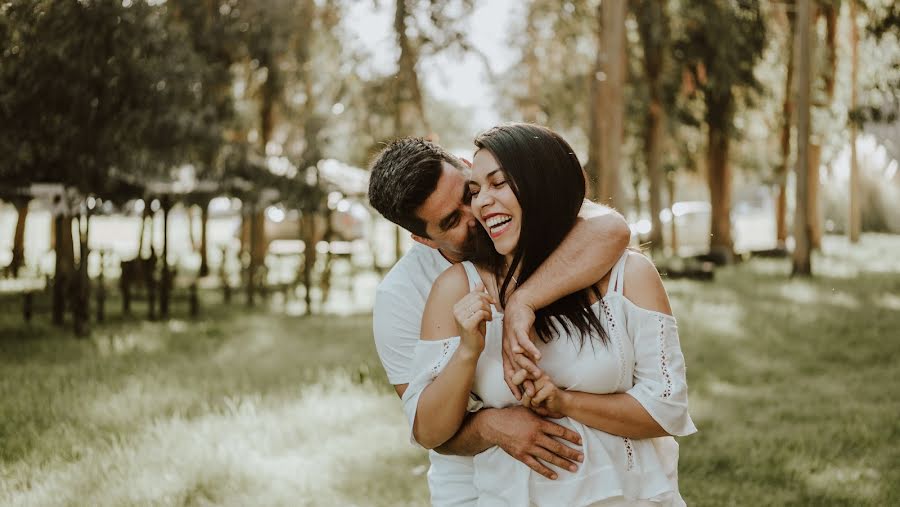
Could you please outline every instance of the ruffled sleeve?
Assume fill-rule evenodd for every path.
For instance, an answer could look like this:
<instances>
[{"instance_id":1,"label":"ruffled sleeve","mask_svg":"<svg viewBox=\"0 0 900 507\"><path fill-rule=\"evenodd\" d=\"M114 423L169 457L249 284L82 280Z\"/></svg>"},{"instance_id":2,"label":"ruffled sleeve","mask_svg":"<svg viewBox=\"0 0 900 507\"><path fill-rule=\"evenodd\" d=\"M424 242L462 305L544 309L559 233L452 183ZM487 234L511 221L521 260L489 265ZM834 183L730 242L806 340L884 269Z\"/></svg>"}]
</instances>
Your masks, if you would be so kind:
<instances>
[{"instance_id":1,"label":"ruffled sleeve","mask_svg":"<svg viewBox=\"0 0 900 507\"><path fill-rule=\"evenodd\" d=\"M402 396L403 408L409 424L409 439L412 444L421 447L414 437L413 430L419 399L422 393L442 371L459 346L460 337L453 337L441 340L419 340L416 345L414 357L409 369L411 379L406 390ZM474 394L470 393L467 409L468 413L480 410L483 404Z\"/></svg>"},{"instance_id":2,"label":"ruffled sleeve","mask_svg":"<svg viewBox=\"0 0 900 507\"><path fill-rule=\"evenodd\" d=\"M685 361L680 345L676 320L672 316L643 309L633 305L628 305L628 328L634 341L635 359L633 386L627 393L636 399L660 425L665 430L671 435L683 436L695 433L697 430L688 412L688 398Z\"/></svg>"}]
</instances>

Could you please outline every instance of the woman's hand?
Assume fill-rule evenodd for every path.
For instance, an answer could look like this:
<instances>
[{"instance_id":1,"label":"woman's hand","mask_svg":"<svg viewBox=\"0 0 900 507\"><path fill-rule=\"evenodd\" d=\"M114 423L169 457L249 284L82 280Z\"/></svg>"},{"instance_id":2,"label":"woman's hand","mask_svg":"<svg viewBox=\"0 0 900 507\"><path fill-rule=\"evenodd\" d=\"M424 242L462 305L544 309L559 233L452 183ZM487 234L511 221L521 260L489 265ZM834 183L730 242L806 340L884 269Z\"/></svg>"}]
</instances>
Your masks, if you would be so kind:
<instances>
[{"instance_id":1,"label":"woman's hand","mask_svg":"<svg viewBox=\"0 0 900 507\"><path fill-rule=\"evenodd\" d=\"M491 305L493 301L486 291L483 283L479 282L475 288L454 305L454 314L460 337L460 347L479 356L483 350L485 343L486 322L492 320Z\"/></svg>"},{"instance_id":2,"label":"woman's hand","mask_svg":"<svg viewBox=\"0 0 900 507\"><path fill-rule=\"evenodd\" d=\"M570 398L571 394L564 390L560 389L556 386L548 375L544 374L534 382L535 395L532 398L525 394L522 401L523 405L530 408L541 416L553 418L559 418L564 417L565 407Z\"/></svg>"}]
</instances>

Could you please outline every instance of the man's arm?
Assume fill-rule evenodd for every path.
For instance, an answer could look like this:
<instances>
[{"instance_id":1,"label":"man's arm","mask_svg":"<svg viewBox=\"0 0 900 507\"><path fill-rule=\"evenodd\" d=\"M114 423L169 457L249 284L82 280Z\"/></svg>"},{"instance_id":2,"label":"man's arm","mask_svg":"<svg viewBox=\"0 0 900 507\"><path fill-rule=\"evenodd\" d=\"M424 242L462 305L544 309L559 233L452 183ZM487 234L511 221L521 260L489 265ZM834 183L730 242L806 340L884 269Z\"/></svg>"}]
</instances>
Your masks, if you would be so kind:
<instances>
[{"instance_id":1,"label":"man's arm","mask_svg":"<svg viewBox=\"0 0 900 507\"><path fill-rule=\"evenodd\" d=\"M583 461L583 454L579 451L561 443L553 437L564 439L576 445L580 445L580 434L542 418L522 406L503 409L483 409L477 412L468 414L456 434L443 444L433 449L438 453L446 455L473 456L494 446L499 446L516 459L524 463L537 472L552 480L557 479L556 474L542 463L539 459L553 464L561 468L575 471L575 463ZM393 385L398 395L401 399L409 384Z\"/></svg>"},{"instance_id":2,"label":"man's arm","mask_svg":"<svg viewBox=\"0 0 900 507\"><path fill-rule=\"evenodd\" d=\"M540 360L540 353L529 336L535 317L535 311L565 296L593 285L608 273L622 255L630 240L630 230L627 223L621 215L610 208L585 201L576 224L563 241L526 282L512 293L504 308L504 374L506 382L517 399L522 399L518 385L513 383L513 376L518 369L517 363L521 363L534 378L539 378L541 373L535 364ZM526 354L531 361L514 361L515 354Z\"/></svg>"},{"instance_id":3,"label":"man's arm","mask_svg":"<svg viewBox=\"0 0 900 507\"><path fill-rule=\"evenodd\" d=\"M502 409L483 409L467 416L458 432L449 440L434 450L440 454L459 455L474 455L496 445L500 447L514 458L524 463L538 473L552 480L557 478L556 474L543 463L551 463L563 469L574 472L578 469L576 463L583 461L583 455L580 451L562 443L558 439L563 439L580 446L581 441L578 433L540 417L530 410L523 407L518 406Z\"/></svg>"}]
</instances>

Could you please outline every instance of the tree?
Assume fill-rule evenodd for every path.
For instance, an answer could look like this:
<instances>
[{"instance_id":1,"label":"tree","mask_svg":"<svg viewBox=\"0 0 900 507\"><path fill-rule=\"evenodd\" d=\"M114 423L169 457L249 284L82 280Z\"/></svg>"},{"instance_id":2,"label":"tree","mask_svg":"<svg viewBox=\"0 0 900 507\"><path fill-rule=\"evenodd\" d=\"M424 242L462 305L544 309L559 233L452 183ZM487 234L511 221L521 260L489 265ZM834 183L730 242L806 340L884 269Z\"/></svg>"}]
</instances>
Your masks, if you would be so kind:
<instances>
[{"instance_id":1,"label":"tree","mask_svg":"<svg viewBox=\"0 0 900 507\"><path fill-rule=\"evenodd\" d=\"M61 183L68 189L59 203L56 224L57 271L54 284L54 321L60 323L67 293L78 298L73 306L76 331L85 335L89 284L87 270L91 207L85 204L92 200L128 197L122 190L135 188L130 183L164 170L180 159L187 144L202 125L191 112L196 111L197 62L179 31L167 30L163 7L142 1L126 4L109 0L89 2L65 0L55 2L18 0L3 4L4 24L2 47L8 48L0 74L0 138L7 140L0 147L11 171L27 171L32 181ZM70 278L68 266L74 263L74 249L70 247L73 215L79 219L79 278Z\"/></svg>"},{"instance_id":2,"label":"tree","mask_svg":"<svg viewBox=\"0 0 900 507\"><path fill-rule=\"evenodd\" d=\"M776 207L776 241L779 248L785 248L787 237L787 176L790 164L791 144L791 132L793 111L794 52L796 33L796 15L793 5L788 5L786 12L788 42L785 46L787 50L786 63L787 68L784 89L784 95L781 116L782 123L780 137L780 161L775 176L777 188Z\"/></svg>"},{"instance_id":3,"label":"tree","mask_svg":"<svg viewBox=\"0 0 900 507\"><path fill-rule=\"evenodd\" d=\"M591 102L590 139L588 161L588 172L597 183L593 193L594 197L603 203L616 207L622 207L622 193L620 177L622 144L624 129L624 88L626 64L625 18L627 13L626 2L607 2L599 4L597 17L600 27Z\"/></svg>"},{"instance_id":4,"label":"tree","mask_svg":"<svg viewBox=\"0 0 900 507\"><path fill-rule=\"evenodd\" d=\"M644 155L649 183L649 198L651 221L650 248L656 252L663 248L663 232L660 214L662 210L661 199L663 181L662 146L668 101L665 96L665 84L663 80L668 68L671 34L666 6L662 3L654 0L642 0L634 5L643 51L643 68L648 90L648 102L645 115L644 138Z\"/></svg>"},{"instance_id":5,"label":"tree","mask_svg":"<svg viewBox=\"0 0 900 507\"><path fill-rule=\"evenodd\" d=\"M710 239L710 253L721 261L727 262L733 257L733 242L730 223L732 171L730 157L731 140L735 133L734 120L740 101L748 102L761 87L754 74L754 69L765 46L765 29L758 1L722 2L711 0L701 0L683 4L682 13L685 30L676 48L702 96L704 104L704 122L707 128L706 166L712 209ZM721 34L728 34L728 43L723 43Z\"/></svg>"},{"instance_id":6,"label":"tree","mask_svg":"<svg viewBox=\"0 0 900 507\"><path fill-rule=\"evenodd\" d=\"M811 263L812 231L809 223L808 202L809 153L810 123L811 53L811 0L797 0L797 18L796 43L797 65L797 130L796 193L797 209L795 216L794 236L795 242L792 266L792 275L801 276L811 276Z\"/></svg>"},{"instance_id":7,"label":"tree","mask_svg":"<svg viewBox=\"0 0 900 507\"><path fill-rule=\"evenodd\" d=\"M399 51L394 84L394 135L398 137L407 136L433 137L424 106L423 91L416 67L422 53L435 53L454 46L467 47L461 25L462 16L452 16L452 12L466 12L471 5L471 0L461 0L440 4L431 0L424 5L418 0L396 0L393 25L395 38ZM397 227L395 239L395 256L398 260L402 254L401 241L403 231Z\"/></svg>"},{"instance_id":8,"label":"tree","mask_svg":"<svg viewBox=\"0 0 900 507\"><path fill-rule=\"evenodd\" d=\"M851 243L858 243L861 231L860 176L857 149L857 123L851 119L849 127L850 153L850 179L848 225L848 235ZM857 107L858 69L858 52L859 40L858 29L857 0L849 0L849 11L851 55L851 95L849 108L852 112Z\"/></svg>"}]
</instances>

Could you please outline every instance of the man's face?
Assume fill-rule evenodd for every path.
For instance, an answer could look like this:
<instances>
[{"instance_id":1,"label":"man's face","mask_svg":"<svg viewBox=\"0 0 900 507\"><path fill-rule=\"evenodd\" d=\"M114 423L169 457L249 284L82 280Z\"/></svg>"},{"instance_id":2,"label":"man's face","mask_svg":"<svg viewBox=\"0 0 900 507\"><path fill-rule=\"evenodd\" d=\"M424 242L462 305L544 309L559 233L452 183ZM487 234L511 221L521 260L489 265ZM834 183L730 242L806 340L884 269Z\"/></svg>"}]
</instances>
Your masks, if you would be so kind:
<instances>
[{"instance_id":1,"label":"man's face","mask_svg":"<svg viewBox=\"0 0 900 507\"><path fill-rule=\"evenodd\" d=\"M464 173L444 160L442 164L442 173L434 191L416 211L417 216L424 221L429 238L413 237L418 241L431 247L439 249L450 260L454 262L464 260L472 248L473 233L477 223L471 212L467 196L467 179Z\"/></svg>"}]
</instances>

